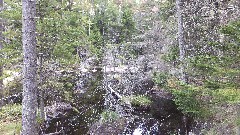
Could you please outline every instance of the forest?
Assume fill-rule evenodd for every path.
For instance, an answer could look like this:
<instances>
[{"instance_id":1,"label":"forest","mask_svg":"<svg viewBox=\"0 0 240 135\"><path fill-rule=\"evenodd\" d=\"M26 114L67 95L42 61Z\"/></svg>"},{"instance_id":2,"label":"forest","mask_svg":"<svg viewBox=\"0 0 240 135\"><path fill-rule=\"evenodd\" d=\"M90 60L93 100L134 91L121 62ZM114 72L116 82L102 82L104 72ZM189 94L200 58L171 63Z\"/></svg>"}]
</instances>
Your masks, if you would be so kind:
<instances>
[{"instance_id":1,"label":"forest","mask_svg":"<svg viewBox=\"0 0 240 135\"><path fill-rule=\"evenodd\" d=\"M0 0L0 135L240 135L240 0L235 0Z\"/></svg>"}]
</instances>

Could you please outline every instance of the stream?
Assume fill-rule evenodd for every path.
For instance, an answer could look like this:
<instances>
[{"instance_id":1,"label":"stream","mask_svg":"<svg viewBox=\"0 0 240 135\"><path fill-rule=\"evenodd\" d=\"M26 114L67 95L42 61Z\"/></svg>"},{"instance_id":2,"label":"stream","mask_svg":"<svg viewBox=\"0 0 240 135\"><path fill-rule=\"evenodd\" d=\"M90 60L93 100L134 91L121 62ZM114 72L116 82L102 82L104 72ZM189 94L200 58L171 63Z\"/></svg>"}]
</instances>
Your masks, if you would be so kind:
<instances>
[{"instance_id":1,"label":"stream","mask_svg":"<svg viewBox=\"0 0 240 135\"><path fill-rule=\"evenodd\" d=\"M163 97L156 97L156 94L151 96L153 102L150 107L144 110L140 107L134 106L131 115L124 117L117 119L115 124L110 122L111 126L107 126L108 122L104 124L98 124L101 117L102 112L106 109L105 102L105 98L106 92L103 88L101 84L103 74L100 71L92 75L95 79L88 82L88 89L83 94L82 92L74 95L73 102L67 103L74 109L67 114L62 115L61 113L53 117L47 119L45 123L46 126L42 133L46 134L55 133L71 135L82 135L86 134L109 135L113 134L132 135L157 135L180 134L180 135L190 131L191 126L188 122L188 128L184 127L185 123L183 120L183 114L177 110L177 107L172 100L161 98ZM97 123L97 128L92 126ZM118 124L122 125L120 130ZM121 121L121 119L124 118L124 122ZM110 129L108 128L114 126Z\"/></svg>"}]
</instances>

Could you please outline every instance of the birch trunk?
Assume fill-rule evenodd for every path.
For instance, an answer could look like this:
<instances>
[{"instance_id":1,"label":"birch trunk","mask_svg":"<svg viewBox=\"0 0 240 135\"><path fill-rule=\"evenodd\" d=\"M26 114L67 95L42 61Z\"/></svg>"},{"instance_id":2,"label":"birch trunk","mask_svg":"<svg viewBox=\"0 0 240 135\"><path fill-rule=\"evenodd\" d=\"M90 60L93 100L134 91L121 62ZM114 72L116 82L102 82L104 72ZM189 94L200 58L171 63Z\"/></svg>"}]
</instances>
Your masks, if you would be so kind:
<instances>
[{"instance_id":1,"label":"birch trunk","mask_svg":"<svg viewBox=\"0 0 240 135\"><path fill-rule=\"evenodd\" d=\"M36 116L37 112L37 65L36 44L36 25L35 21L36 11L36 1L34 0L22 0L22 9L23 19L22 17L23 24L23 28L22 30L23 34L22 38L23 48L23 96L22 107L23 105L22 112L22 134L25 135L38 135L37 128Z\"/></svg>"}]
</instances>

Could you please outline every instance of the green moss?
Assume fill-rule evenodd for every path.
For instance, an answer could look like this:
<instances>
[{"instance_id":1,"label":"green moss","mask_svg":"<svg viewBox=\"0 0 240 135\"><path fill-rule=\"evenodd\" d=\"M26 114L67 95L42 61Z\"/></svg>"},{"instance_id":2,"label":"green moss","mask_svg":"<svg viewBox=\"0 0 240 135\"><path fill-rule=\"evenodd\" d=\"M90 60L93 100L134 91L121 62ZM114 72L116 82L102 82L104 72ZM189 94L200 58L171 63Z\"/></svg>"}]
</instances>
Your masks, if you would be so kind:
<instances>
[{"instance_id":1,"label":"green moss","mask_svg":"<svg viewBox=\"0 0 240 135\"><path fill-rule=\"evenodd\" d=\"M147 106L151 104L152 102L149 98L149 97L143 95L139 95L135 96L137 95L133 95L131 96L123 97L123 102L127 103L131 103L132 105L141 106Z\"/></svg>"},{"instance_id":2,"label":"green moss","mask_svg":"<svg viewBox=\"0 0 240 135\"><path fill-rule=\"evenodd\" d=\"M156 71L153 75L153 80L156 85L160 87L166 87L168 82L167 83L168 75L166 73L160 72L156 73Z\"/></svg>"},{"instance_id":3,"label":"green moss","mask_svg":"<svg viewBox=\"0 0 240 135\"><path fill-rule=\"evenodd\" d=\"M213 92L213 97L214 95L215 102L222 103L222 102L231 103L233 104L240 103L240 89L232 88L226 88L224 89L219 89Z\"/></svg>"},{"instance_id":4,"label":"green moss","mask_svg":"<svg viewBox=\"0 0 240 135\"><path fill-rule=\"evenodd\" d=\"M135 105L139 105L142 106L140 105L146 106L151 104L151 100L146 96L141 95L137 96L134 96L132 100L132 104Z\"/></svg>"},{"instance_id":5,"label":"green moss","mask_svg":"<svg viewBox=\"0 0 240 135\"><path fill-rule=\"evenodd\" d=\"M64 91L64 98L68 101L72 101L73 99L73 95L72 91Z\"/></svg>"},{"instance_id":6,"label":"green moss","mask_svg":"<svg viewBox=\"0 0 240 135\"><path fill-rule=\"evenodd\" d=\"M237 126L240 126L240 117L238 117L236 121Z\"/></svg>"},{"instance_id":7,"label":"green moss","mask_svg":"<svg viewBox=\"0 0 240 135\"><path fill-rule=\"evenodd\" d=\"M117 114L117 113L113 111L106 110L102 112L101 115L101 122L103 123L108 122L112 122L119 118L119 114Z\"/></svg>"}]
</instances>

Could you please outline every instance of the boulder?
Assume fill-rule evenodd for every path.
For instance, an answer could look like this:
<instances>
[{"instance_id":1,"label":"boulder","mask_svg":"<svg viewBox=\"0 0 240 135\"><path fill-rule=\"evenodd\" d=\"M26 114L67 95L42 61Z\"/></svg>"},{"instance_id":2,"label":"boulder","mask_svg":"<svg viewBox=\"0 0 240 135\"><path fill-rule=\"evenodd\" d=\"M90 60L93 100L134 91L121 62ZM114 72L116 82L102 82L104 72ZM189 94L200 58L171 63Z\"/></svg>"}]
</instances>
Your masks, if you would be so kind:
<instances>
[{"instance_id":1,"label":"boulder","mask_svg":"<svg viewBox=\"0 0 240 135\"><path fill-rule=\"evenodd\" d=\"M134 95L142 95L146 94L153 88L154 84L153 80L150 78L146 78L144 79L143 79L139 81L136 83L135 84L133 87L132 92L133 90Z\"/></svg>"},{"instance_id":2,"label":"boulder","mask_svg":"<svg viewBox=\"0 0 240 135\"><path fill-rule=\"evenodd\" d=\"M56 103L50 106L47 106L44 108L45 112L45 120L41 127L42 127L41 131L41 134L53 134L57 133L66 134L71 134L74 132L74 128L72 125L74 121L72 121L73 117L77 114L74 111L74 109L70 104L62 102L58 102L60 103Z\"/></svg>"},{"instance_id":3,"label":"boulder","mask_svg":"<svg viewBox=\"0 0 240 135\"><path fill-rule=\"evenodd\" d=\"M169 117L169 115L174 114L178 114L182 113L178 110L176 105L173 100L173 96L168 92L164 90L154 89L148 94L150 97L152 102L151 107L151 112L155 118L156 118L160 119Z\"/></svg>"},{"instance_id":4,"label":"boulder","mask_svg":"<svg viewBox=\"0 0 240 135\"><path fill-rule=\"evenodd\" d=\"M9 97L5 97L1 99L0 98L0 102L2 106L8 104L21 104L22 102L22 92L12 95L8 96Z\"/></svg>"},{"instance_id":5,"label":"boulder","mask_svg":"<svg viewBox=\"0 0 240 135\"><path fill-rule=\"evenodd\" d=\"M124 131L124 129L127 124L127 120L124 118L118 118L117 120L109 122L101 123L102 122L97 122L90 127L88 134L91 135L110 135L117 134L115 135L122 134Z\"/></svg>"}]
</instances>

